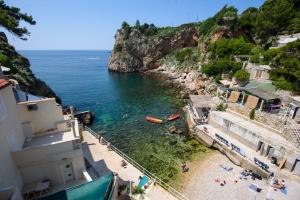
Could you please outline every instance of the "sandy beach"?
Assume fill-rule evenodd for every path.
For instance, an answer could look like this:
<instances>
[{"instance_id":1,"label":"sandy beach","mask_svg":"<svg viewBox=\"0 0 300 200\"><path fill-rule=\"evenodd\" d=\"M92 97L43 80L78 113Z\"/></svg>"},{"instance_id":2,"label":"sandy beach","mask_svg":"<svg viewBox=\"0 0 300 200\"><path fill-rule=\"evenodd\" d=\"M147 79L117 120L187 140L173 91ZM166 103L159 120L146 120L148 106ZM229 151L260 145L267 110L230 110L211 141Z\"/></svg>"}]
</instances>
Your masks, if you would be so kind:
<instances>
[{"instance_id":1,"label":"sandy beach","mask_svg":"<svg viewBox=\"0 0 300 200\"><path fill-rule=\"evenodd\" d=\"M214 151L204 157L195 159L194 161L188 164L190 169L189 172L180 175L180 183L176 186L178 190L182 191L185 196L192 200L224 200L257 199L265 199L267 198L277 200L299 200L299 185L295 182L285 180L288 190L288 195L284 194L280 191L274 191L274 188L270 187L269 183L266 179L260 180L252 180L250 176L246 180L242 180L239 178L240 174L244 169L235 165L224 155L216 151ZM262 189L259 193L250 190L249 187L252 183ZM228 172L219 165L221 165L234 168ZM225 180L226 184L222 187L220 183Z\"/></svg>"}]
</instances>

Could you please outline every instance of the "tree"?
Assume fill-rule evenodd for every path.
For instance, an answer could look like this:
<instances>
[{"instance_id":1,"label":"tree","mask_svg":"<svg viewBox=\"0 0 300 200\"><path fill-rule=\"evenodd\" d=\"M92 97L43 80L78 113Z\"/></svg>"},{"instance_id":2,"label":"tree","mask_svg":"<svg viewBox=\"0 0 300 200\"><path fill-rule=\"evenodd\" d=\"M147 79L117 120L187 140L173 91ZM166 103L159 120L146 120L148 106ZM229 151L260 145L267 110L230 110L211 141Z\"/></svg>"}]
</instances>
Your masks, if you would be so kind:
<instances>
[{"instance_id":1,"label":"tree","mask_svg":"<svg viewBox=\"0 0 300 200\"><path fill-rule=\"evenodd\" d=\"M258 9L254 7L249 7L251 8L246 9L241 15L239 19L239 25L242 30L244 30L249 37L253 36L255 33L255 24L258 12Z\"/></svg>"},{"instance_id":2,"label":"tree","mask_svg":"<svg viewBox=\"0 0 300 200\"><path fill-rule=\"evenodd\" d=\"M285 30L289 25L289 21L293 19L295 15L297 7L296 9L294 2L289 0L268 0L261 6L255 22L257 36L264 42L271 36L275 35L280 32Z\"/></svg>"},{"instance_id":3,"label":"tree","mask_svg":"<svg viewBox=\"0 0 300 200\"><path fill-rule=\"evenodd\" d=\"M242 70L239 70L234 73L234 77L239 81L244 82L248 81L250 76L248 72L246 70L240 69Z\"/></svg>"},{"instance_id":4,"label":"tree","mask_svg":"<svg viewBox=\"0 0 300 200\"><path fill-rule=\"evenodd\" d=\"M249 114L249 118L252 120L256 119L255 118L255 108L251 110Z\"/></svg>"},{"instance_id":5,"label":"tree","mask_svg":"<svg viewBox=\"0 0 300 200\"><path fill-rule=\"evenodd\" d=\"M129 35L131 31L131 28L129 24L125 21L122 23L122 29L124 34L124 38L127 39L128 39Z\"/></svg>"},{"instance_id":6,"label":"tree","mask_svg":"<svg viewBox=\"0 0 300 200\"><path fill-rule=\"evenodd\" d=\"M123 48L122 44L121 43L117 43L114 47L114 52L121 52Z\"/></svg>"},{"instance_id":7,"label":"tree","mask_svg":"<svg viewBox=\"0 0 300 200\"><path fill-rule=\"evenodd\" d=\"M138 20L136 20L135 27L136 28L139 30L141 25L140 26L140 21Z\"/></svg>"},{"instance_id":8,"label":"tree","mask_svg":"<svg viewBox=\"0 0 300 200\"><path fill-rule=\"evenodd\" d=\"M30 16L25 13L21 13L19 8L7 6L4 2L3 0L0 0L0 26L6 29L13 34L19 38L23 40L27 40L26 36L29 36L30 34L26 27L21 27L20 22L24 21L25 22L30 24L31 25L35 25L37 21L34 21L32 16Z\"/></svg>"}]
</instances>

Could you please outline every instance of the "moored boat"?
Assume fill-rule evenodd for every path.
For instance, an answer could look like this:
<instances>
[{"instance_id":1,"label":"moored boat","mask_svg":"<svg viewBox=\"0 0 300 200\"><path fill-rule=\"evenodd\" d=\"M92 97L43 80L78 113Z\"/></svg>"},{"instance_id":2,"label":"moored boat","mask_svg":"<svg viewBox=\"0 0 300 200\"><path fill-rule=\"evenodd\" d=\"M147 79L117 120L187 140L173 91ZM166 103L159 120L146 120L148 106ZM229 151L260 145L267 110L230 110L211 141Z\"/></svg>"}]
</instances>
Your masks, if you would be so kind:
<instances>
[{"instance_id":1,"label":"moored boat","mask_svg":"<svg viewBox=\"0 0 300 200\"><path fill-rule=\"evenodd\" d=\"M180 114L178 113L174 114L173 114L168 117L168 121L171 121L176 120L180 118Z\"/></svg>"},{"instance_id":2,"label":"moored boat","mask_svg":"<svg viewBox=\"0 0 300 200\"><path fill-rule=\"evenodd\" d=\"M149 122L161 124L163 123L163 120L162 120L158 118L147 116L146 115L145 120L147 120Z\"/></svg>"}]
</instances>

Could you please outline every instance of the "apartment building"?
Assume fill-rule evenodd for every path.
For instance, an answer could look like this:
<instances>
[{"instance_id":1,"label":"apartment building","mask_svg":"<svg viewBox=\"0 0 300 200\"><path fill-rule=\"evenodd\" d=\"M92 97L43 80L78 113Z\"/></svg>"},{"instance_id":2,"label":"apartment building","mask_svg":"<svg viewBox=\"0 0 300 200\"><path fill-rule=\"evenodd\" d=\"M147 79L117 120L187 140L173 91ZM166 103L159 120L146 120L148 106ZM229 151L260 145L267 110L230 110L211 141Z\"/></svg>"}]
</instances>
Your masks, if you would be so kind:
<instances>
[{"instance_id":1,"label":"apartment building","mask_svg":"<svg viewBox=\"0 0 300 200\"><path fill-rule=\"evenodd\" d=\"M0 170L0 199L22 199L26 193L34 192L57 188L63 188L68 185L71 186L73 182L77 183L84 179L82 173L85 169L85 166L79 134L78 120L72 117L63 115L61 106L56 103L54 98L45 98L27 94L20 90L16 82L10 81L0 77L0 161L1 165Z\"/></svg>"}]
</instances>

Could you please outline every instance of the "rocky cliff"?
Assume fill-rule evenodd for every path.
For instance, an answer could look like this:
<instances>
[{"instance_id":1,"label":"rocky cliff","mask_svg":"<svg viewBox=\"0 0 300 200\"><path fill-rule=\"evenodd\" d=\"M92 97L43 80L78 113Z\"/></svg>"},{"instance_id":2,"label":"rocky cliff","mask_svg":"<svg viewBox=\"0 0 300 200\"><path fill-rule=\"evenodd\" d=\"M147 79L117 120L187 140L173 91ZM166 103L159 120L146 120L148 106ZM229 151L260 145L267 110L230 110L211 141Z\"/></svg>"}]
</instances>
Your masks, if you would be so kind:
<instances>
[{"instance_id":1,"label":"rocky cliff","mask_svg":"<svg viewBox=\"0 0 300 200\"><path fill-rule=\"evenodd\" d=\"M35 95L49 97L55 97L57 102L61 104L61 100L55 93L46 83L39 79L35 77L30 68L30 64L28 59L22 56L17 52L13 46L9 44L5 33L0 32L0 64L6 67L10 68L10 71L4 74L8 77L14 79L18 81L23 90L25 90L30 93Z\"/></svg>"},{"instance_id":2,"label":"rocky cliff","mask_svg":"<svg viewBox=\"0 0 300 200\"><path fill-rule=\"evenodd\" d=\"M167 36L161 37L150 35L143 34L139 29L133 27L129 34L125 28L119 29L116 34L115 46L109 61L109 70L113 71L122 72L132 72L143 71L156 68L158 67L158 60L163 57L169 53L181 48L197 46L198 42L198 32L196 28L191 26L187 26L175 32L175 34L171 34Z\"/></svg>"}]
</instances>

